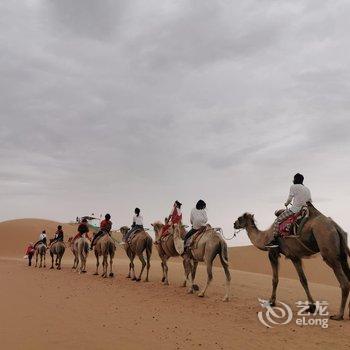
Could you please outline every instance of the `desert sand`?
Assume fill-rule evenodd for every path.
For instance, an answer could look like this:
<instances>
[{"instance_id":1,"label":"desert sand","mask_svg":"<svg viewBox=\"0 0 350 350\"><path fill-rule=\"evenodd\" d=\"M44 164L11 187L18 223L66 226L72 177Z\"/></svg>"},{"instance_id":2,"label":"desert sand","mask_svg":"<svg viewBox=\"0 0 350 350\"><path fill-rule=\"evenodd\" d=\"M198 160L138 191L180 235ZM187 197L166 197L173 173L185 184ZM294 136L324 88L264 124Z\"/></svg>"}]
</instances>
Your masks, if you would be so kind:
<instances>
[{"instance_id":1,"label":"desert sand","mask_svg":"<svg viewBox=\"0 0 350 350\"><path fill-rule=\"evenodd\" d=\"M95 261L92 253L88 257L88 274L81 275L71 270L72 256L68 248L63 260L63 267L61 271L28 267L23 257L26 244L30 241L35 241L41 230L46 229L51 236L58 223L39 219L23 219L0 223L0 276L1 280L0 297L0 338L2 349L65 349L259 349L263 348L278 349L324 349L332 347L339 349L349 349L348 336L350 329L349 319L342 322L329 321L329 328L325 329L315 326L299 327L293 320L290 324L267 328L258 321L257 314L261 309L257 298L268 298L271 290L270 267L265 253L260 252L253 247L230 248L230 263L232 278L232 296L230 302L224 303L220 300L224 294L224 273L220 267L214 268L214 280L205 298L186 294L186 290L180 287L183 275L180 260L175 258L169 265L170 287L160 284L161 270L157 253L154 249L149 283L134 282L127 279L128 261L122 248L118 247L115 262L116 277L107 279L92 275ZM316 300L325 300L329 302L329 313L335 313L338 309L340 292L331 271L316 257L305 262L311 290ZM281 258L282 262L278 299L290 305L296 315L296 302L305 299L303 290L290 263ZM75 225L62 225L67 238L76 232ZM198 275L198 284L203 285L206 270L201 266ZM47 263L51 260L47 254Z\"/></svg>"}]
</instances>

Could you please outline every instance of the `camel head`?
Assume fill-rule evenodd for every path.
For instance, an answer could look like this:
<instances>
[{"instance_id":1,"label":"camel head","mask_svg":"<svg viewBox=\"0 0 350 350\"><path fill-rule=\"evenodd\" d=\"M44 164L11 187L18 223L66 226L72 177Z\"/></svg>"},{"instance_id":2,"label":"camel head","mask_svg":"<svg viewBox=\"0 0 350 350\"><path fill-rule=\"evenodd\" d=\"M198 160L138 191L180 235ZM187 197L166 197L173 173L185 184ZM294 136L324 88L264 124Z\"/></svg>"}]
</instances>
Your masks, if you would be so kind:
<instances>
[{"instance_id":1,"label":"camel head","mask_svg":"<svg viewBox=\"0 0 350 350\"><path fill-rule=\"evenodd\" d=\"M129 227L125 226L121 226L123 227L119 227L121 228L119 229L123 237L124 237L127 232L129 231Z\"/></svg>"},{"instance_id":2,"label":"camel head","mask_svg":"<svg viewBox=\"0 0 350 350\"><path fill-rule=\"evenodd\" d=\"M245 213L237 219L234 223L234 228L238 230L239 229L244 229L248 227L248 225L252 224L256 225L254 223L254 215L249 213Z\"/></svg>"},{"instance_id":3,"label":"camel head","mask_svg":"<svg viewBox=\"0 0 350 350\"><path fill-rule=\"evenodd\" d=\"M159 221L155 222L150 225L154 228L155 233L157 233L161 230L164 225L164 224Z\"/></svg>"}]
</instances>

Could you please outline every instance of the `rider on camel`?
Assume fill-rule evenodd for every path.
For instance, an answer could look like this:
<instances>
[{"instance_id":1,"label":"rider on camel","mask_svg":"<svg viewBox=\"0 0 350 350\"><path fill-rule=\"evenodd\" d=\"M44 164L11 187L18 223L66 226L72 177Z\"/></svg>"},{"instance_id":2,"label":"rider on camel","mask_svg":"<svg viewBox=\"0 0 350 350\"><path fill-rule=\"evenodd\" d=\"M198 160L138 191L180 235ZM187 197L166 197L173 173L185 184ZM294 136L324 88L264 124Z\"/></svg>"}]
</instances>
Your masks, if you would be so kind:
<instances>
[{"instance_id":1,"label":"rider on camel","mask_svg":"<svg viewBox=\"0 0 350 350\"><path fill-rule=\"evenodd\" d=\"M187 243L190 237L194 235L200 229L206 226L208 219L206 211L206 204L203 200L199 200L196 205L196 207L191 210L190 220L192 227L186 234L184 238L184 243L187 247Z\"/></svg>"},{"instance_id":2,"label":"rider on camel","mask_svg":"<svg viewBox=\"0 0 350 350\"><path fill-rule=\"evenodd\" d=\"M34 249L36 249L36 247L39 243L43 243L46 247L47 245L47 239L46 232L44 229L40 235L39 234L39 239L34 245Z\"/></svg>"},{"instance_id":3,"label":"rider on camel","mask_svg":"<svg viewBox=\"0 0 350 350\"><path fill-rule=\"evenodd\" d=\"M60 241L63 242L64 240L64 233L61 225L58 225L57 230L55 234L54 239L51 241L50 246L56 242Z\"/></svg>"},{"instance_id":4,"label":"rider on camel","mask_svg":"<svg viewBox=\"0 0 350 350\"><path fill-rule=\"evenodd\" d=\"M111 217L110 214L106 214L105 217L105 219L101 221L100 226L100 230L96 235L95 234L91 243L90 250L93 250L94 244L95 246L95 241L102 235L106 233L107 233L108 235L112 228L112 222L110 221Z\"/></svg>"},{"instance_id":5,"label":"rider on camel","mask_svg":"<svg viewBox=\"0 0 350 350\"><path fill-rule=\"evenodd\" d=\"M270 248L278 248L278 238L280 234L279 229L280 224L290 217L301 211L302 208L307 205L307 202L311 202L311 192L307 187L303 185L304 177L302 174L298 173L294 176L293 184L290 188L290 192L287 200L285 204L286 209L277 217L273 225L273 240L268 243L265 247ZM288 205L292 203L292 207L288 208Z\"/></svg>"},{"instance_id":6,"label":"rider on camel","mask_svg":"<svg viewBox=\"0 0 350 350\"><path fill-rule=\"evenodd\" d=\"M135 232L143 229L143 218L141 214L140 215L140 210L139 208L135 208L134 212L133 221L131 228L126 234L123 239L124 241L124 242L128 243L129 240Z\"/></svg>"},{"instance_id":7,"label":"rider on camel","mask_svg":"<svg viewBox=\"0 0 350 350\"><path fill-rule=\"evenodd\" d=\"M182 205L183 204L176 200L174 203L172 210L168 217L166 221L166 223L163 227L160 233L160 236L159 240L156 241L155 244L158 244L161 238L167 235L168 231L171 226L181 222L182 218L181 207Z\"/></svg>"},{"instance_id":8,"label":"rider on camel","mask_svg":"<svg viewBox=\"0 0 350 350\"><path fill-rule=\"evenodd\" d=\"M88 235L89 230L87 222L88 222L86 218L83 218L81 222L78 227L78 233L74 237L71 243L72 244L74 244L75 240L79 238L83 237L84 233L85 234L87 238L91 241L90 237Z\"/></svg>"}]
</instances>

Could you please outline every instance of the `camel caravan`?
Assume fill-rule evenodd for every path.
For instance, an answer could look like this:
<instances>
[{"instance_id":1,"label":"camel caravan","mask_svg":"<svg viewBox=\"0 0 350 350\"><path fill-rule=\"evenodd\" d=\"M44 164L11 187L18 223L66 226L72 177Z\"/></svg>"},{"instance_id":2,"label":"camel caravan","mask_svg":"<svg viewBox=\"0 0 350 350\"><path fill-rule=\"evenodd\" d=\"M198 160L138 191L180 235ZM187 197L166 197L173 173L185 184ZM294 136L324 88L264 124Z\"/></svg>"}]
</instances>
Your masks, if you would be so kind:
<instances>
[{"instance_id":1,"label":"camel caravan","mask_svg":"<svg viewBox=\"0 0 350 350\"><path fill-rule=\"evenodd\" d=\"M78 233L67 241L74 257L72 269L80 273L86 273L86 263L89 252L93 250L96 261L96 269L94 275L99 275L100 260L102 260L102 278L113 277L113 261L118 244L122 246L130 262L127 278L140 282L145 271L144 281L148 283L151 264L152 248L154 244L160 258L162 271L162 283L168 286L168 260L173 257L181 257L183 266L184 277L182 285L191 294L197 292L198 297L204 297L213 278L213 264L215 257L219 257L226 279L224 301L229 301L231 279L227 244L223 236L221 228L216 228L209 225L206 210L206 203L200 199L191 212L190 219L191 227L188 231L182 221L181 203L176 200L170 214L163 222L157 221L151 224L155 235L154 241L143 224L143 218L139 208L135 209L131 227L123 226L119 229L123 242L117 241L111 233L112 226L111 217L108 213L100 224L99 230L90 238L88 220L84 217L78 227ZM350 289L350 268L348 262L350 252L347 242L347 234L339 225L316 209L312 203L310 190L303 184L304 178L301 174L295 174L284 209L275 211L276 218L272 226L263 232L256 225L254 215L250 213L245 213L237 218L233 225L236 235L240 230L245 230L252 244L260 250L266 251L272 268L272 292L269 302L272 307L276 305L276 296L279 279L279 259L282 254L293 263L309 303L309 311L314 313L316 305L308 286L308 282L302 266L302 259L320 253L325 263L333 270L341 289L341 302L338 314L330 316L334 320L343 320ZM31 267L32 256L36 257L35 268L39 264L39 268L46 266L45 256L48 249L52 260L51 268L61 269L61 263L65 250L62 227L58 226L55 236L47 246L46 231L41 232L38 242L29 245L26 252ZM201 290L195 282L197 268L200 261L206 265L207 281ZM141 263L140 273L136 274L134 261L137 256Z\"/></svg>"}]
</instances>

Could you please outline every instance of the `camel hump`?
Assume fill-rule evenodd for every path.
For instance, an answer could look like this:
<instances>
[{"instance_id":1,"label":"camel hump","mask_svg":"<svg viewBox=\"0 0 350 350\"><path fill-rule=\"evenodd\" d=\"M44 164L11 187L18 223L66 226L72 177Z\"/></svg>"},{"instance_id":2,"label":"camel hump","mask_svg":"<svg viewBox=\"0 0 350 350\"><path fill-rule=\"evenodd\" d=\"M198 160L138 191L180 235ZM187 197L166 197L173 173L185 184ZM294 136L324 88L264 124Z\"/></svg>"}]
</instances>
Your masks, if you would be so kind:
<instances>
[{"instance_id":1,"label":"camel hump","mask_svg":"<svg viewBox=\"0 0 350 350\"><path fill-rule=\"evenodd\" d=\"M183 239L176 235L174 235L174 245L176 250L179 255L182 255L184 252L184 243Z\"/></svg>"}]
</instances>

